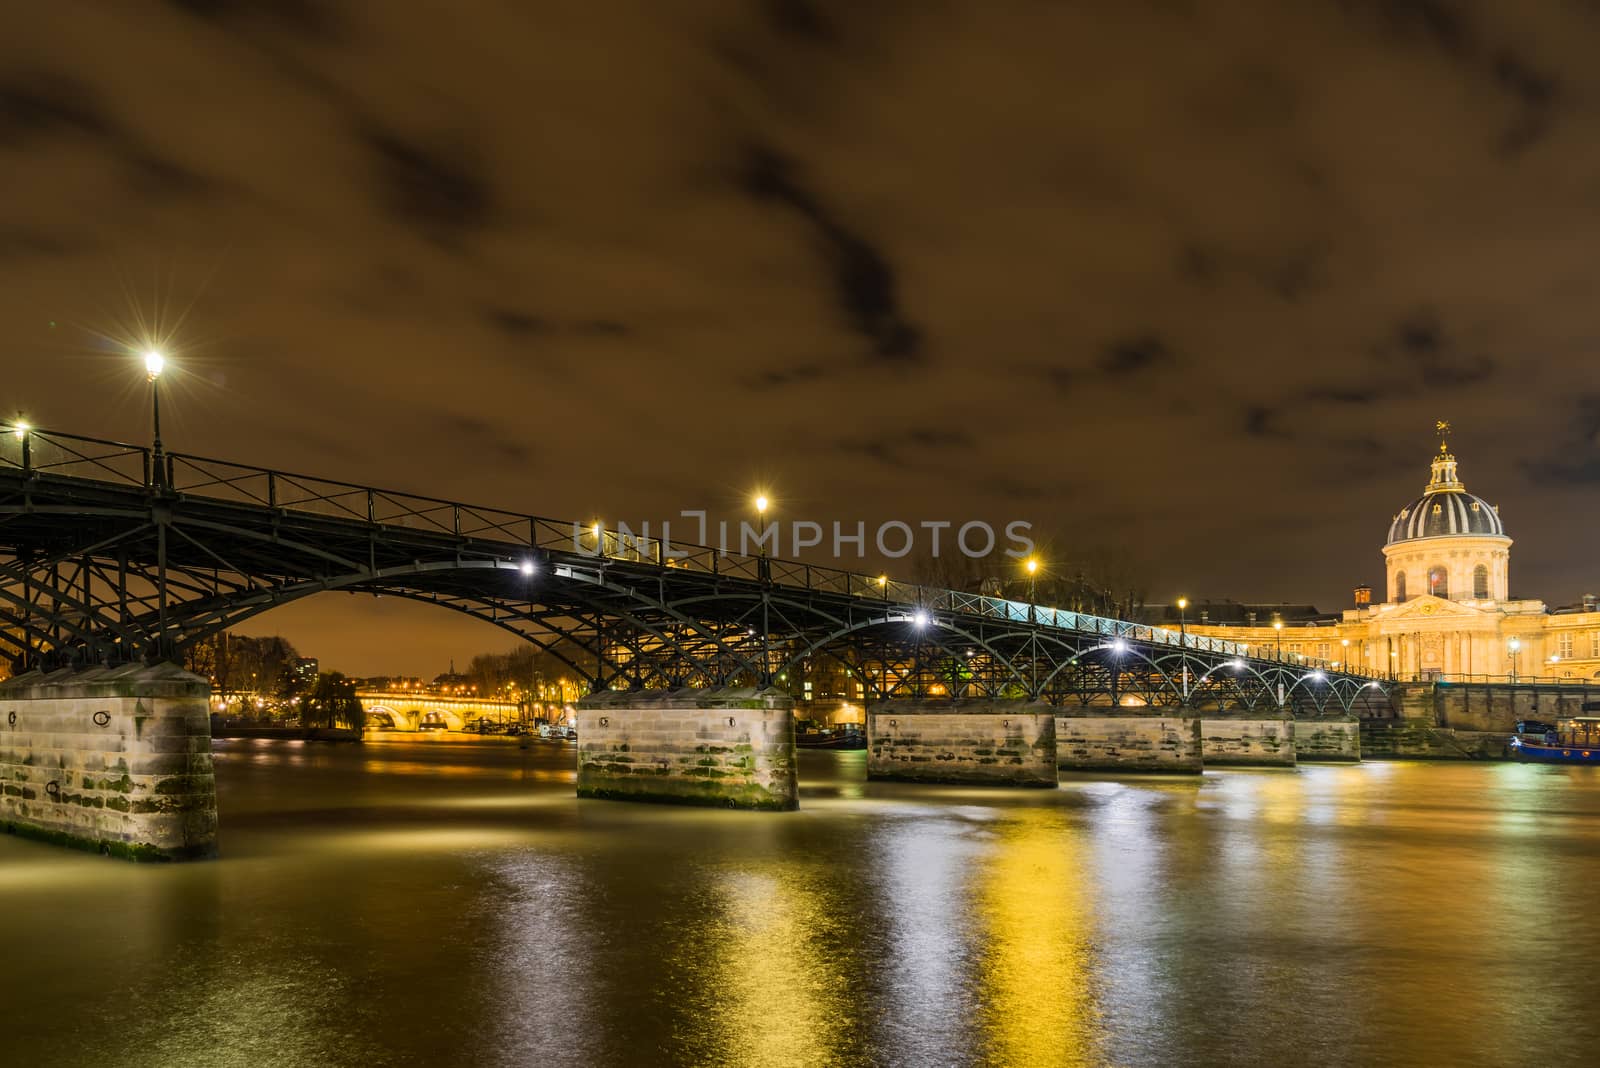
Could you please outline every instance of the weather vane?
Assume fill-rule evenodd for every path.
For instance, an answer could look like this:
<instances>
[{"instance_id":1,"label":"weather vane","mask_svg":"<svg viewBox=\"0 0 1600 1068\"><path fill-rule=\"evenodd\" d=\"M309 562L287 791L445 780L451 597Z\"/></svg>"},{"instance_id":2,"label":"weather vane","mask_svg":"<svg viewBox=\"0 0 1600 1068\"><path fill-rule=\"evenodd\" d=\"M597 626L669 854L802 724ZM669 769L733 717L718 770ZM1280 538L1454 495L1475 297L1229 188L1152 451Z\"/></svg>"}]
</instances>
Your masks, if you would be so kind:
<instances>
[{"instance_id":1,"label":"weather vane","mask_svg":"<svg viewBox=\"0 0 1600 1068\"><path fill-rule=\"evenodd\" d=\"M1436 431L1440 439L1440 449L1441 453L1447 451L1446 446L1446 437L1451 429L1451 424L1446 420L1440 420L1436 422Z\"/></svg>"}]
</instances>

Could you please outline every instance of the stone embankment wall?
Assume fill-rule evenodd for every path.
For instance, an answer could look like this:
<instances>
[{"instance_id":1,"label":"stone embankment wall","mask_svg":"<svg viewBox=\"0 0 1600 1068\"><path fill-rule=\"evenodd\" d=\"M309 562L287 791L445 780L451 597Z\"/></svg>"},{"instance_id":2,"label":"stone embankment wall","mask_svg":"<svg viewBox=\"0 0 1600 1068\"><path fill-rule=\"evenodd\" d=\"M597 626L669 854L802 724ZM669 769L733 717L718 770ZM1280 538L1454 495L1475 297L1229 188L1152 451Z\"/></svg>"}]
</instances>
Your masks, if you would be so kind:
<instances>
[{"instance_id":1,"label":"stone embankment wall","mask_svg":"<svg viewBox=\"0 0 1600 1068\"><path fill-rule=\"evenodd\" d=\"M213 855L216 850L217 810L209 731L209 684L173 665L123 667L24 674L0 684L0 822L8 832L134 859L189 859Z\"/></svg>"},{"instance_id":2,"label":"stone embankment wall","mask_svg":"<svg viewBox=\"0 0 1600 1068\"><path fill-rule=\"evenodd\" d=\"M1295 719L1293 726L1294 747L1297 761L1338 762L1356 762L1362 759L1362 745L1359 721L1352 717L1304 717Z\"/></svg>"},{"instance_id":3,"label":"stone embankment wall","mask_svg":"<svg viewBox=\"0 0 1600 1068\"><path fill-rule=\"evenodd\" d=\"M1293 718L1289 716L1269 716L1256 712L1235 715L1211 712L1206 714L1201 727L1203 760L1206 767L1240 766L1293 767L1296 762Z\"/></svg>"},{"instance_id":4,"label":"stone embankment wall","mask_svg":"<svg viewBox=\"0 0 1600 1068\"><path fill-rule=\"evenodd\" d=\"M934 701L889 701L870 706L867 711L868 779L985 785L1055 787L1057 779L1056 709L1048 705L980 699Z\"/></svg>"},{"instance_id":5,"label":"stone embankment wall","mask_svg":"<svg viewBox=\"0 0 1600 1068\"><path fill-rule=\"evenodd\" d=\"M1109 709L1101 708L1057 714L1055 722L1057 762L1061 770L1097 770L1139 772L1199 773L1202 769L1201 721L1195 716L1161 715L1105 714Z\"/></svg>"},{"instance_id":6,"label":"stone embankment wall","mask_svg":"<svg viewBox=\"0 0 1600 1068\"><path fill-rule=\"evenodd\" d=\"M1398 683L1394 701L1398 720L1404 722L1425 722L1462 731L1510 734L1519 720L1533 719L1549 722L1560 718L1598 713L1583 711L1583 703L1600 701L1600 686L1542 684L1531 682L1508 683L1440 682L1438 683Z\"/></svg>"},{"instance_id":7,"label":"stone embankment wall","mask_svg":"<svg viewBox=\"0 0 1600 1068\"><path fill-rule=\"evenodd\" d=\"M579 797L789 811L798 807L793 701L788 695L770 690L681 690L670 691L604 692L584 698L577 709L578 754L577 789Z\"/></svg>"},{"instance_id":8,"label":"stone embankment wall","mask_svg":"<svg viewBox=\"0 0 1600 1068\"><path fill-rule=\"evenodd\" d=\"M1490 760L1511 759L1509 745L1512 734L1508 732L1459 731L1453 728L1440 728L1426 722L1404 721L1389 723L1368 721L1361 724L1361 740L1363 755L1370 758L1407 759L1467 759Z\"/></svg>"}]
</instances>

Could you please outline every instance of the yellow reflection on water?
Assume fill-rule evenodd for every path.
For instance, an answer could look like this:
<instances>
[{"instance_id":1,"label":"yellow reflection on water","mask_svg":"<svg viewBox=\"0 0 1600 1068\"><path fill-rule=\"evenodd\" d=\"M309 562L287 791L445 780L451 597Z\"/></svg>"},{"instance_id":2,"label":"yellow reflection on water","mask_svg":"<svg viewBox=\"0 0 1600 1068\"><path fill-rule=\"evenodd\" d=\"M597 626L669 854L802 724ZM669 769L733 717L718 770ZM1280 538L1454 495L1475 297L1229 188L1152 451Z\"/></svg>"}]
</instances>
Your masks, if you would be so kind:
<instances>
[{"instance_id":1,"label":"yellow reflection on water","mask_svg":"<svg viewBox=\"0 0 1600 1068\"><path fill-rule=\"evenodd\" d=\"M818 947L818 935L832 926L828 907L818 894L799 877L784 877L766 872L729 872L720 882L724 910L716 940L714 997L709 1006L711 1034L722 1055L715 1063L757 1067L833 1064L852 1017L846 977L834 973Z\"/></svg>"},{"instance_id":2,"label":"yellow reflection on water","mask_svg":"<svg viewBox=\"0 0 1600 1068\"><path fill-rule=\"evenodd\" d=\"M1017 809L997 831L998 840L978 881L975 903L986 946L979 968L980 1023L990 1052L986 1062L1001 1065L1071 1065L1100 1063L1100 1023L1093 982L1094 962L1090 857L1077 829L1066 825L1058 811Z\"/></svg>"}]
</instances>

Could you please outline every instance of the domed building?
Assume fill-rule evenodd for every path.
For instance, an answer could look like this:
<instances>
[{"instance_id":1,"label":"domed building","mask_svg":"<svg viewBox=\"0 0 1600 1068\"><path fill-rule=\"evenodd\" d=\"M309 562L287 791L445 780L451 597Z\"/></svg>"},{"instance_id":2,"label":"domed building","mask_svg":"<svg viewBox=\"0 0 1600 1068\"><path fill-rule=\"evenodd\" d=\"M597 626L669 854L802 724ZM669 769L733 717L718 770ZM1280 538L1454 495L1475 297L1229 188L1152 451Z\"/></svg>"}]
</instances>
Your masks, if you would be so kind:
<instances>
[{"instance_id":1,"label":"domed building","mask_svg":"<svg viewBox=\"0 0 1600 1068\"><path fill-rule=\"evenodd\" d=\"M1600 613L1593 597L1585 597L1582 607L1551 612L1543 601L1509 598L1510 538L1496 506L1466 490L1447 444L1442 440L1431 464L1431 476L1422 493L1392 516L1384 549L1387 599L1374 605L1369 586L1356 587L1354 607L1334 616L1291 617L1268 606L1231 606L1252 609L1242 626L1211 619L1207 604L1193 605L1187 618L1189 631L1246 642L1269 656L1327 662L1367 673L1422 678L1477 676L1600 678Z\"/></svg>"}]
</instances>

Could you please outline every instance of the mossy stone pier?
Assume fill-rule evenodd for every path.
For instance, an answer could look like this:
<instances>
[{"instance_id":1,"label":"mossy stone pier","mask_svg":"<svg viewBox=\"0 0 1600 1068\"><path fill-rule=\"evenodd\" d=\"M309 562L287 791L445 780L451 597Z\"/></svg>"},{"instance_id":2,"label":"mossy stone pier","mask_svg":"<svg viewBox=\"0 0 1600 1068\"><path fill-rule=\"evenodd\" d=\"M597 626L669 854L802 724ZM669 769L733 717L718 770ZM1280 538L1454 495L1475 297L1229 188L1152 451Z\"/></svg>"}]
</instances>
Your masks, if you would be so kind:
<instances>
[{"instance_id":1,"label":"mossy stone pier","mask_svg":"<svg viewBox=\"0 0 1600 1068\"><path fill-rule=\"evenodd\" d=\"M0 823L7 832L77 848L138 860L194 859L216 854L217 812L208 719L209 684L171 664L26 673L0 684Z\"/></svg>"},{"instance_id":2,"label":"mossy stone pier","mask_svg":"<svg viewBox=\"0 0 1600 1068\"><path fill-rule=\"evenodd\" d=\"M623 692L605 691L583 698L577 712L578 747L577 792L580 797L631 801L785 811L799 807L792 698L773 690L740 689L714 690L682 689Z\"/></svg>"}]
</instances>

